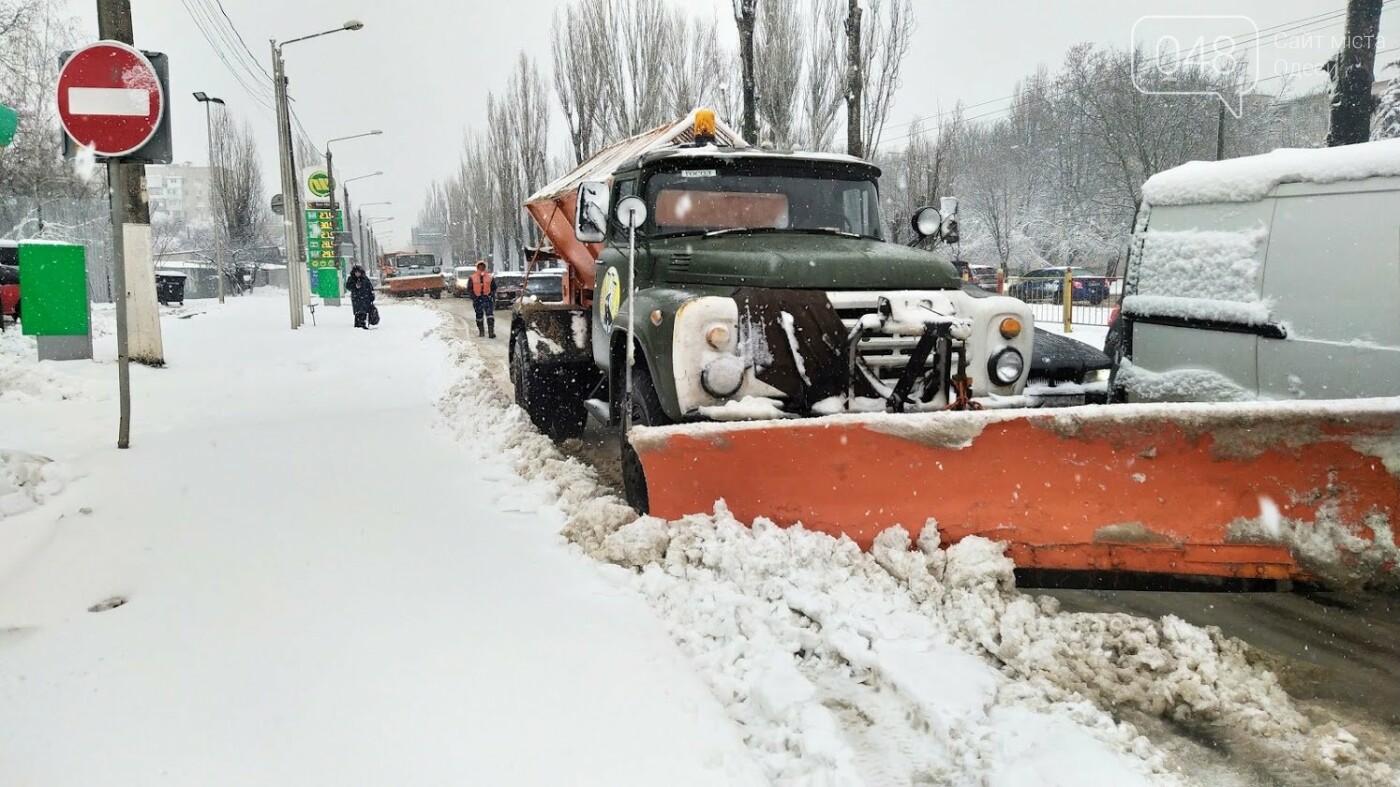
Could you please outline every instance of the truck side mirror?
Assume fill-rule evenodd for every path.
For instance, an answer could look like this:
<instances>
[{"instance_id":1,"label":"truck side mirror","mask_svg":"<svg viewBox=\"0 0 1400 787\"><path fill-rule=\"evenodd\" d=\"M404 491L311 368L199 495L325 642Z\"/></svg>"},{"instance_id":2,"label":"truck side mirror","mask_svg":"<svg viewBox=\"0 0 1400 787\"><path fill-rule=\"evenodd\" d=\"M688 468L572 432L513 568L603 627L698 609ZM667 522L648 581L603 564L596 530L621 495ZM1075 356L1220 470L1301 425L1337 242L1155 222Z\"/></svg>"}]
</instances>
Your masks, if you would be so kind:
<instances>
[{"instance_id":1,"label":"truck side mirror","mask_svg":"<svg viewBox=\"0 0 1400 787\"><path fill-rule=\"evenodd\" d=\"M954 244L959 241L958 200L954 197L943 197L940 204L942 217L941 228L942 239L947 243Z\"/></svg>"},{"instance_id":2,"label":"truck side mirror","mask_svg":"<svg viewBox=\"0 0 1400 787\"><path fill-rule=\"evenodd\" d=\"M585 243L600 243L604 241L606 233L609 196L607 183L600 181L586 181L578 187L575 210L575 235L578 240Z\"/></svg>"}]
</instances>

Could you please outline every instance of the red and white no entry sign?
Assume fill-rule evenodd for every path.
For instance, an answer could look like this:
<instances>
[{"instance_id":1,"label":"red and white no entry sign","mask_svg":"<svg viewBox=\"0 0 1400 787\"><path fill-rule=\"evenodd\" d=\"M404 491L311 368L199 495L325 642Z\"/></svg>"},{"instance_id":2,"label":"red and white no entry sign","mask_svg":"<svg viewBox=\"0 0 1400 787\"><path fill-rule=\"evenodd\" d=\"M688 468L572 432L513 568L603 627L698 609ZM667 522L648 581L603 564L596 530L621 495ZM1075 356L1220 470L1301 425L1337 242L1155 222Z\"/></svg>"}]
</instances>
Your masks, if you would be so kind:
<instances>
[{"instance_id":1,"label":"red and white no entry sign","mask_svg":"<svg viewBox=\"0 0 1400 787\"><path fill-rule=\"evenodd\" d=\"M58 78L57 97L60 120L65 132L79 145L92 147L99 157L121 157L138 150L150 140L159 127L165 108L165 99L156 70L142 53L129 45L112 41L101 41L77 50L62 67Z\"/></svg>"}]
</instances>

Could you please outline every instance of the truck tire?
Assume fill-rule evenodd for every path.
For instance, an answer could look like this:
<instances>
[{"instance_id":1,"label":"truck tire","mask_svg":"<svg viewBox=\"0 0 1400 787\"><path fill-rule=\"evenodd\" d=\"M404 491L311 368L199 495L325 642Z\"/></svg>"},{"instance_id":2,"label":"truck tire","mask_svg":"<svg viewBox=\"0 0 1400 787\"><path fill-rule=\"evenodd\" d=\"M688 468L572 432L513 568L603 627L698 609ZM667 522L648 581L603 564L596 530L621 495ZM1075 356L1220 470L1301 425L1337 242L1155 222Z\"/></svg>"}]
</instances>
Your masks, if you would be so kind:
<instances>
[{"instance_id":1,"label":"truck tire","mask_svg":"<svg viewBox=\"0 0 1400 787\"><path fill-rule=\"evenodd\" d=\"M435 300L440 299L441 295L440 291L431 291L429 294L431 298Z\"/></svg>"},{"instance_id":2,"label":"truck tire","mask_svg":"<svg viewBox=\"0 0 1400 787\"><path fill-rule=\"evenodd\" d=\"M671 424L672 420L665 414L647 367L639 360L632 372L632 391L631 412L633 424L647 426L661 426ZM622 477L626 502L640 514L649 514L649 499L644 470L638 455L630 443L626 434L622 434L620 441Z\"/></svg>"},{"instance_id":3,"label":"truck tire","mask_svg":"<svg viewBox=\"0 0 1400 787\"><path fill-rule=\"evenodd\" d=\"M586 426L587 415L583 402L583 392L574 369L566 365L544 366L534 363L524 330L512 332L510 352L510 374L516 402L527 414L538 429L553 440L560 441L581 436Z\"/></svg>"}]
</instances>

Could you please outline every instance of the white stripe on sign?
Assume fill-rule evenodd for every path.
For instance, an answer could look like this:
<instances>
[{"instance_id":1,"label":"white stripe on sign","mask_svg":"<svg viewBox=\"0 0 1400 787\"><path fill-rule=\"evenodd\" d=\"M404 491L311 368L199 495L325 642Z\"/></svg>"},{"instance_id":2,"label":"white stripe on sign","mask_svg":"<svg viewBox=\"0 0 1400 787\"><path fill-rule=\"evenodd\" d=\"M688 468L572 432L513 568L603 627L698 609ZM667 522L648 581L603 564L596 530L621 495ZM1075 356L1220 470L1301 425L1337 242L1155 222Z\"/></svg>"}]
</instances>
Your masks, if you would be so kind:
<instances>
[{"instance_id":1,"label":"white stripe on sign","mask_svg":"<svg viewBox=\"0 0 1400 787\"><path fill-rule=\"evenodd\" d=\"M149 92L143 89L80 87L69 87L68 92L69 114L144 117L150 115Z\"/></svg>"}]
</instances>

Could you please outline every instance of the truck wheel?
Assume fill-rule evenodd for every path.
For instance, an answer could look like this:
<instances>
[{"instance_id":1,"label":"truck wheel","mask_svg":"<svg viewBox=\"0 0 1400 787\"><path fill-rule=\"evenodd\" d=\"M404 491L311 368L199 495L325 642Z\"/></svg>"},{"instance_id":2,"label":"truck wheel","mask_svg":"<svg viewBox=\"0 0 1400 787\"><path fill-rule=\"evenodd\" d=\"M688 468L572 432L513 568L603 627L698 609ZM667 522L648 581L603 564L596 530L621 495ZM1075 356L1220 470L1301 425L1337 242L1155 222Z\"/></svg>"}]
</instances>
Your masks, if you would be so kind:
<instances>
[{"instance_id":1,"label":"truck wheel","mask_svg":"<svg viewBox=\"0 0 1400 787\"><path fill-rule=\"evenodd\" d=\"M640 363L632 370L632 387L631 418L633 424L647 426L662 426L672 423L671 419L666 415L646 366ZM647 514L649 510L649 498L644 471L639 457L625 433L620 438L621 456L621 468L626 502L640 514Z\"/></svg>"},{"instance_id":2,"label":"truck wheel","mask_svg":"<svg viewBox=\"0 0 1400 787\"><path fill-rule=\"evenodd\" d=\"M433 291L429 293L429 294L432 299L440 299L441 293L437 291Z\"/></svg>"},{"instance_id":3,"label":"truck wheel","mask_svg":"<svg viewBox=\"0 0 1400 787\"><path fill-rule=\"evenodd\" d=\"M581 436L585 430L587 415L583 402L583 392L573 369L566 365L545 367L533 362L524 331L515 331L512 336L509 365L516 403L524 410L538 429L553 440L560 441Z\"/></svg>"}]
</instances>

